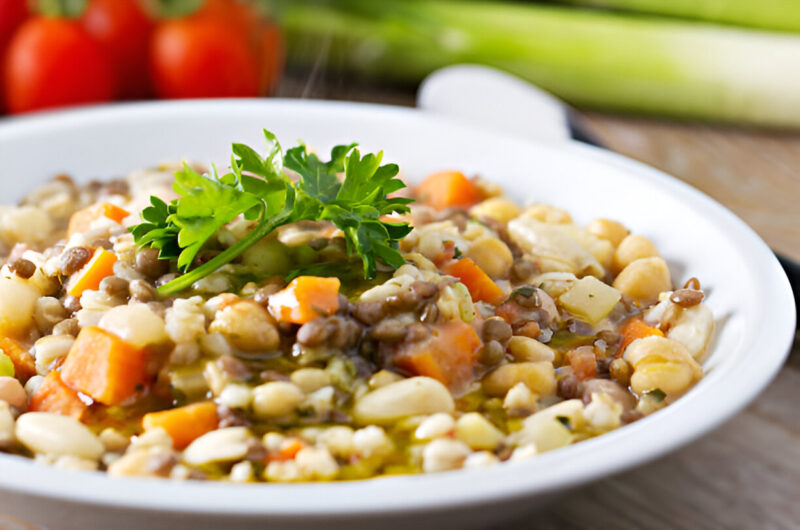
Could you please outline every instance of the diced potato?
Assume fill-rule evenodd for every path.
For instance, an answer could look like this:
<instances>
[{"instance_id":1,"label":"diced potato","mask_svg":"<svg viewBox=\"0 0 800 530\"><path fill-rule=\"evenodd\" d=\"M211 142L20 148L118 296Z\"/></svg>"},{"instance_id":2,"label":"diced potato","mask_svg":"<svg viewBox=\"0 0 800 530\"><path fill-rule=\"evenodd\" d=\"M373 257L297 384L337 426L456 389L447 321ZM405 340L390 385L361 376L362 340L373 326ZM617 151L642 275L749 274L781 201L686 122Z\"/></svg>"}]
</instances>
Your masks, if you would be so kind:
<instances>
[{"instance_id":1,"label":"diced potato","mask_svg":"<svg viewBox=\"0 0 800 530\"><path fill-rule=\"evenodd\" d=\"M559 298L560 305L579 318L593 324L605 318L621 299L621 292L590 275L577 281L563 294Z\"/></svg>"}]
</instances>

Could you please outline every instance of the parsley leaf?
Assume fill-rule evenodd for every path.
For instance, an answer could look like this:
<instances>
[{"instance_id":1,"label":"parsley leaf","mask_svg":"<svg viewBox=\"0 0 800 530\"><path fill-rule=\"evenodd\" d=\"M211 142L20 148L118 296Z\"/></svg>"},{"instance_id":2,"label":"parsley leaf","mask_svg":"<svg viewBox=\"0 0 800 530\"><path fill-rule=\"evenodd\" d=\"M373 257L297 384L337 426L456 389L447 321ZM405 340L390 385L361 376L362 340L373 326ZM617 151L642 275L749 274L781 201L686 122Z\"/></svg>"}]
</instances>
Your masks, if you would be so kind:
<instances>
[{"instance_id":1,"label":"parsley leaf","mask_svg":"<svg viewBox=\"0 0 800 530\"><path fill-rule=\"evenodd\" d=\"M284 152L274 134L264 130L268 153L263 157L250 147L243 144L232 144L231 172L220 176L215 167L211 175L201 175L186 165L176 173L173 188L180 197L168 204L156 197L151 197L151 204L140 213L143 222L130 228L137 245L159 249L159 259L176 260L176 265L184 274L159 288L159 294L166 295L179 292L234 259L255 243L283 224L306 220L330 221L345 234L348 253L358 255L362 260L364 277L370 279L376 275L378 259L395 269L405 262L398 249L398 242L412 230L408 224L386 222L380 218L391 213L406 213L411 199L388 196L406 186L397 176L399 170L396 164L381 165L382 153L361 155L354 144L336 146L332 149L329 161L322 161L302 144ZM204 264L191 268L197 255L219 229L241 215L248 220L257 220L257 224L245 237ZM284 171L284 166L300 177L294 183ZM337 270L330 265L320 268L320 272Z\"/></svg>"}]
</instances>

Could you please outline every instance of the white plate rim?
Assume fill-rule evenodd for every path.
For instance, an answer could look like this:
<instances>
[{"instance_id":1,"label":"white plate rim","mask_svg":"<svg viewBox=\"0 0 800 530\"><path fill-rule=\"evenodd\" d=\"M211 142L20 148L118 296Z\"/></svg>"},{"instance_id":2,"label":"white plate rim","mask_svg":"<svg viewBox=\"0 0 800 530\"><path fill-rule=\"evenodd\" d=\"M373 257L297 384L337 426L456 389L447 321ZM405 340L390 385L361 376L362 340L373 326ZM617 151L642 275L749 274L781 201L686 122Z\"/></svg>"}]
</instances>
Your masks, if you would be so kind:
<instances>
[{"instance_id":1,"label":"white plate rim","mask_svg":"<svg viewBox=\"0 0 800 530\"><path fill-rule=\"evenodd\" d=\"M545 146L569 156L585 156L599 163L613 165L693 202L735 234L749 251L750 265L762 273L762 305L771 311L759 333L770 340L763 348L768 353L748 367L741 366L716 386L694 389L688 396L660 412L624 428L588 441L539 456L531 461L485 469L331 484L287 484L243 485L208 483L179 483L148 479L111 479L99 473L85 473L78 482L74 473L34 465L30 460L0 454L0 489L38 497L89 505L105 505L151 511L310 518L332 515L351 515L451 509L460 506L505 501L566 488L633 467L674 450L714 428L738 412L760 393L781 367L794 338L794 308L790 285L776 258L762 240L738 217L698 190L658 170L602 149L572 142L563 146ZM401 114L423 126L427 120L449 122L414 109L374 104L273 99L269 100L207 100L111 105L46 113L0 122L0 142L24 129L30 132L64 120L72 122L113 119L132 112L140 116L178 109L200 112L205 108L228 106L290 107L304 113L322 109L347 115L383 113L391 115ZM525 471L545 468L560 460L572 463L542 480L526 475ZM709 406L702 413L708 417L681 430L683 420L694 416L687 406L697 401ZM650 445L639 445L635 442L652 442L649 432L656 428L675 431L666 439ZM731 391L731 400L707 399L706 393ZM521 146L526 143L517 138L491 133ZM605 452L606 460L593 459L596 452ZM480 483L481 488L464 488L465 483ZM627 443L626 452L620 451L620 441Z\"/></svg>"}]
</instances>

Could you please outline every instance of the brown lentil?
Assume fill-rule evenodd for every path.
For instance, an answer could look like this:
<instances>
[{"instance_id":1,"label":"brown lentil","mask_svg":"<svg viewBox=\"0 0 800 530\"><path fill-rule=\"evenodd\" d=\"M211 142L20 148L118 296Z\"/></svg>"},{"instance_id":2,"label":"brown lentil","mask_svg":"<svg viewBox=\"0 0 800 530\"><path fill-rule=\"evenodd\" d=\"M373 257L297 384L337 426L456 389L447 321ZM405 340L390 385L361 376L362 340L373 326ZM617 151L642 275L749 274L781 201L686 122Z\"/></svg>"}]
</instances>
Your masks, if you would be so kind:
<instances>
[{"instance_id":1,"label":"brown lentil","mask_svg":"<svg viewBox=\"0 0 800 530\"><path fill-rule=\"evenodd\" d=\"M596 356L596 373L600 376L608 376L610 371L610 364L615 360L609 357L604 357Z\"/></svg>"},{"instance_id":2,"label":"brown lentil","mask_svg":"<svg viewBox=\"0 0 800 530\"><path fill-rule=\"evenodd\" d=\"M373 301L366 302L358 302L355 304L352 312L354 317L364 324L369 325L376 325L385 315L385 308L383 302Z\"/></svg>"},{"instance_id":3,"label":"brown lentil","mask_svg":"<svg viewBox=\"0 0 800 530\"><path fill-rule=\"evenodd\" d=\"M268 305L269 296L280 291L285 286L283 279L279 277L271 278L262 286L258 289L254 295L254 301L264 306Z\"/></svg>"},{"instance_id":4,"label":"brown lentil","mask_svg":"<svg viewBox=\"0 0 800 530\"><path fill-rule=\"evenodd\" d=\"M361 333L361 327L353 320L349 318L340 316L325 317L317 318L301 326L297 333L297 341L301 344L312 347L319 346L324 344L329 347L337 349L343 349L351 347L355 345L360 337Z\"/></svg>"},{"instance_id":5,"label":"brown lentil","mask_svg":"<svg viewBox=\"0 0 800 530\"><path fill-rule=\"evenodd\" d=\"M429 328L423 324L415 322L408 326L405 336L405 341L410 342L418 342L428 338L431 334Z\"/></svg>"},{"instance_id":6,"label":"brown lentil","mask_svg":"<svg viewBox=\"0 0 800 530\"><path fill-rule=\"evenodd\" d=\"M484 344L478 353L478 358L480 362L487 366L494 366L502 362L505 357L505 349L501 343L495 340L490 340Z\"/></svg>"},{"instance_id":7,"label":"brown lentil","mask_svg":"<svg viewBox=\"0 0 800 530\"><path fill-rule=\"evenodd\" d=\"M670 296L670 301L684 308L692 307L701 303L704 298L704 292L697 290L684 288L674 291Z\"/></svg>"},{"instance_id":8,"label":"brown lentil","mask_svg":"<svg viewBox=\"0 0 800 530\"><path fill-rule=\"evenodd\" d=\"M529 261L525 260L516 260L512 266L510 272L512 280L516 282L525 282L529 280L531 276L537 272L537 268L536 265Z\"/></svg>"},{"instance_id":9,"label":"brown lentil","mask_svg":"<svg viewBox=\"0 0 800 530\"><path fill-rule=\"evenodd\" d=\"M426 323L434 323L438 319L439 315L439 309L437 303L431 302L424 306L422 311L420 315L420 321Z\"/></svg>"},{"instance_id":10,"label":"brown lentil","mask_svg":"<svg viewBox=\"0 0 800 530\"><path fill-rule=\"evenodd\" d=\"M559 396L565 399L572 399L580 397L582 393L581 382L575 375L570 373L561 378L558 382L557 388L557 392Z\"/></svg>"},{"instance_id":11,"label":"brown lentil","mask_svg":"<svg viewBox=\"0 0 800 530\"><path fill-rule=\"evenodd\" d=\"M590 379L582 383L579 390L580 396L584 402L588 404L591 400L594 393L604 393L608 395L622 406L624 410L630 410L636 406L636 399L626 388L614 381L606 379Z\"/></svg>"},{"instance_id":12,"label":"brown lentil","mask_svg":"<svg viewBox=\"0 0 800 530\"><path fill-rule=\"evenodd\" d=\"M115 276L109 276L102 279L100 283L100 290L113 297L118 297L127 298L129 290L129 282L122 278Z\"/></svg>"},{"instance_id":13,"label":"brown lentil","mask_svg":"<svg viewBox=\"0 0 800 530\"><path fill-rule=\"evenodd\" d=\"M147 281L139 279L135 279L128 283L128 291L131 298L136 301L143 302L148 302L155 300L157 293L155 288Z\"/></svg>"},{"instance_id":14,"label":"brown lentil","mask_svg":"<svg viewBox=\"0 0 800 530\"><path fill-rule=\"evenodd\" d=\"M512 295L513 301L523 308L533 309L541 306L541 302L538 295L538 289L528 286L524 286L526 290L517 289ZM530 289L530 295L528 295L527 289Z\"/></svg>"},{"instance_id":15,"label":"brown lentil","mask_svg":"<svg viewBox=\"0 0 800 530\"><path fill-rule=\"evenodd\" d=\"M400 321L396 319L385 319L380 322L371 330L370 334L373 339L388 342L397 342L404 339L406 332L404 324Z\"/></svg>"},{"instance_id":16,"label":"brown lentil","mask_svg":"<svg viewBox=\"0 0 800 530\"><path fill-rule=\"evenodd\" d=\"M23 279L27 279L31 277L36 271L36 265L32 262L28 260L23 258L19 258L12 262L9 266L10 271L17 275L19 277Z\"/></svg>"},{"instance_id":17,"label":"brown lentil","mask_svg":"<svg viewBox=\"0 0 800 530\"><path fill-rule=\"evenodd\" d=\"M622 386L626 388L629 384L632 370L630 365L626 360L619 358L611 362L609 366L609 376Z\"/></svg>"},{"instance_id":18,"label":"brown lentil","mask_svg":"<svg viewBox=\"0 0 800 530\"><path fill-rule=\"evenodd\" d=\"M510 325L500 318L490 318L485 321L482 331L482 337L485 342L496 341L500 343L504 343L510 339L512 335L512 329Z\"/></svg>"},{"instance_id":19,"label":"brown lentil","mask_svg":"<svg viewBox=\"0 0 800 530\"><path fill-rule=\"evenodd\" d=\"M63 253L60 260L60 269L64 275L70 275L79 270L89 261L92 256L92 251L85 247L72 247Z\"/></svg>"},{"instance_id":20,"label":"brown lentil","mask_svg":"<svg viewBox=\"0 0 800 530\"><path fill-rule=\"evenodd\" d=\"M169 260L162 260L158 258L159 250L152 248L141 248L136 255L134 267L136 271L149 278L157 278L167 273L169 269Z\"/></svg>"},{"instance_id":21,"label":"brown lentil","mask_svg":"<svg viewBox=\"0 0 800 530\"><path fill-rule=\"evenodd\" d=\"M217 365L226 376L233 381L239 382L248 380L250 377L250 372L247 366L241 361L230 355L222 355L216 362Z\"/></svg>"}]
</instances>

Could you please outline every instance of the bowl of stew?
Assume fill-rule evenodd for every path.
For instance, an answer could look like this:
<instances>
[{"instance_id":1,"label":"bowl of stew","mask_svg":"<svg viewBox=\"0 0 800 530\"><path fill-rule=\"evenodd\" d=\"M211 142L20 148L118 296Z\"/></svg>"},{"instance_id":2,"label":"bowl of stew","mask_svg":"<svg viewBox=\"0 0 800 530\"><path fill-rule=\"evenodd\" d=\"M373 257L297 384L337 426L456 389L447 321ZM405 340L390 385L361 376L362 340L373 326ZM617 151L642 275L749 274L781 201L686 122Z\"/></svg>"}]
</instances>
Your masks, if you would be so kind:
<instances>
[{"instance_id":1,"label":"bowl of stew","mask_svg":"<svg viewBox=\"0 0 800 530\"><path fill-rule=\"evenodd\" d=\"M199 527L281 526L450 524L481 526L530 509L548 495L657 457L701 435L738 411L768 383L789 351L795 318L790 289L770 250L743 222L699 191L638 163L582 145L545 146L458 125L407 108L274 100L140 104L72 111L9 121L0 127L0 150L7 206L0 208L0 467L1 511L32 522L72 529L91 525L165 528L178 522Z\"/></svg>"}]
</instances>

